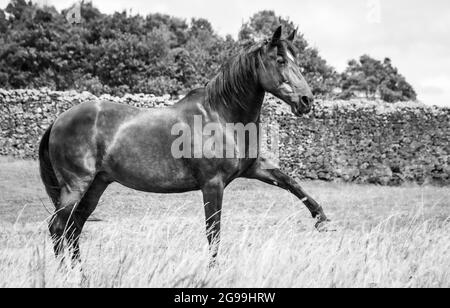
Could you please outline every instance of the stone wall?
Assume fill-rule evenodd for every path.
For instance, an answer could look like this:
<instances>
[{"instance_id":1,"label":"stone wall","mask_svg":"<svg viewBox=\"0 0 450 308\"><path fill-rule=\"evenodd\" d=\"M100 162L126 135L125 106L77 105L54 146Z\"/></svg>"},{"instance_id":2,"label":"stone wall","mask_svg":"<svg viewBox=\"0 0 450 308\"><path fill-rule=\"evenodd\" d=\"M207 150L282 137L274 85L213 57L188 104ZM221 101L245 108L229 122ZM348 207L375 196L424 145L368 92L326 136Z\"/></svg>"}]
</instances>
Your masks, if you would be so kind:
<instances>
[{"instance_id":1,"label":"stone wall","mask_svg":"<svg viewBox=\"0 0 450 308\"><path fill-rule=\"evenodd\" d=\"M345 101L319 102L312 115L302 118L296 118L288 112L280 112L279 102L269 105L264 112L265 117L277 119L281 129L281 164L284 170L301 178L327 180L341 180L347 182L367 183L387 185L397 185L405 182L428 183L443 185L450 185L450 109L426 106L418 103L407 103L389 104L382 102L360 101Z\"/></svg>"},{"instance_id":2,"label":"stone wall","mask_svg":"<svg viewBox=\"0 0 450 308\"><path fill-rule=\"evenodd\" d=\"M280 151L282 169L298 178L303 179L396 185L404 182L429 183L445 185L450 184L450 109L426 106L418 103L387 104L382 102L362 101L349 101L317 102L314 112L308 116L300 118L293 116L285 104L269 97L263 111L263 117L267 123L279 123L281 144ZM30 90L0 91L0 155L5 155L23 158L36 158L38 145L43 132L62 112L79 103L101 99L133 105L139 107L159 107L171 104L168 97L156 97L152 95L128 95L121 98L106 96L98 98L88 93L42 91Z\"/></svg>"}]
</instances>

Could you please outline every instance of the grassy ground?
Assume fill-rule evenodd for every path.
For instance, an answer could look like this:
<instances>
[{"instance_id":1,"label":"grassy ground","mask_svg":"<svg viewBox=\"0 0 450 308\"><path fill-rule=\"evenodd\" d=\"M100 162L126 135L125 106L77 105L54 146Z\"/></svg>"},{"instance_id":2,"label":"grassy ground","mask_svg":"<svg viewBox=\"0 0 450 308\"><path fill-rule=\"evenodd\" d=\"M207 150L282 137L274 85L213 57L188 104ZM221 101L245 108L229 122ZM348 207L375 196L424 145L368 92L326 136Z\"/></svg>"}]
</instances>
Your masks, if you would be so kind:
<instances>
[{"instance_id":1,"label":"grassy ground","mask_svg":"<svg viewBox=\"0 0 450 308\"><path fill-rule=\"evenodd\" d=\"M94 216L103 221L88 223L82 238L83 274L78 270L58 269L58 264L53 257L45 220L49 216L43 205L52 210L39 179L36 162L0 158L0 287L237 287L450 287L450 188L409 186L394 188L313 182L304 182L304 187L321 202L338 231L331 233L318 233L313 228L314 222L302 204L288 193L257 182L238 181L228 189L225 196L223 218L223 239L217 268L208 269L208 255L200 193L164 196L140 193L115 185L108 190Z\"/></svg>"}]
</instances>

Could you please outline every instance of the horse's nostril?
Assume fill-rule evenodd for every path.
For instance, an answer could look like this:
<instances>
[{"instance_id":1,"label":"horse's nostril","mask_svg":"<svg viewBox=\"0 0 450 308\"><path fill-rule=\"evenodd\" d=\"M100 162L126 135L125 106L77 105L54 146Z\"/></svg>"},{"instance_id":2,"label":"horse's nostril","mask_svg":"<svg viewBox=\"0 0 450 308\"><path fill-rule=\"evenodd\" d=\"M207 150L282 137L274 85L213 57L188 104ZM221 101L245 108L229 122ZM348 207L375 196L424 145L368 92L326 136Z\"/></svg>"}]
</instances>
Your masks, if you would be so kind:
<instances>
[{"instance_id":1,"label":"horse's nostril","mask_svg":"<svg viewBox=\"0 0 450 308\"><path fill-rule=\"evenodd\" d=\"M308 107L311 105L312 105L313 99L307 96L302 96L301 100L304 105Z\"/></svg>"}]
</instances>

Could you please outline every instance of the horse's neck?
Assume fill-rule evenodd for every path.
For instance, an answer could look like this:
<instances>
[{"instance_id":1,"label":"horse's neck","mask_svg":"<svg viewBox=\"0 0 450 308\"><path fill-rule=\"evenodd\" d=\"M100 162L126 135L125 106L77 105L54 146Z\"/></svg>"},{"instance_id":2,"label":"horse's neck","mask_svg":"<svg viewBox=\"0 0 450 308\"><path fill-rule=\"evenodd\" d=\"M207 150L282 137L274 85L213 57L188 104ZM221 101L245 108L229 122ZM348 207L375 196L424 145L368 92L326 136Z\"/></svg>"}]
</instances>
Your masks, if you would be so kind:
<instances>
[{"instance_id":1,"label":"horse's neck","mask_svg":"<svg viewBox=\"0 0 450 308\"><path fill-rule=\"evenodd\" d=\"M251 123L258 123L260 118L261 111L264 100L265 95L265 91L258 86L256 84L255 87L249 88L247 92L238 94L241 105L231 104L226 105L220 104L214 105L215 110L226 123L241 123L245 125Z\"/></svg>"},{"instance_id":2,"label":"horse's neck","mask_svg":"<svg viewBox=\"0 0 450 308\"><path fill-rule=\"evenodd\" d=\"M264 99L265 91L256 91L253 93L248 93L246 97L242 99L243 105L247 108L243 109L239 107L235 107L231 115L231 119L233 123L243 123L241 124L255 123L259 121L260 117L261 110Z\"/></svg>"}]
</instances>

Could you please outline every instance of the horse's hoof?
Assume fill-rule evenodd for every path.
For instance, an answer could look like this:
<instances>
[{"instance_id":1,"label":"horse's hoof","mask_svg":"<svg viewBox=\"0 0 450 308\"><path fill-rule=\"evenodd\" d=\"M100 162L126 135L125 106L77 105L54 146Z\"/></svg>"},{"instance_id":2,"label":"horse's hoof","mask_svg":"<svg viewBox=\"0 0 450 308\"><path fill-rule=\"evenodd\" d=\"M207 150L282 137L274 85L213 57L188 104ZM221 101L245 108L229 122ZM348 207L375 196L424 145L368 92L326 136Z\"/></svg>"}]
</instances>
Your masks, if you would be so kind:
<instances>
[{"instance_id":1,"label":"horse's hoof","mask_svg":"<svg viewBox=\"0 0 450 308\"><path fill-rule=\"evenodd\" d=\"M211 258L208 264L208 268L209 270L213 270L217 268L218 266L217 258L215 257L213 258Z\"/></svg>"},{"instance_id":2,"label":"horse's hoof","mask_svg":"<svg viewBox=\"0 0 450 308\"><path fill-rule=\"evenodd\" d=\"M315 225L315 227L318 231L322 233L323 232L335 232L338 230L330 225L331 220L327 219L327 220L318 221Z\"/></svg>"}]
</instances>

